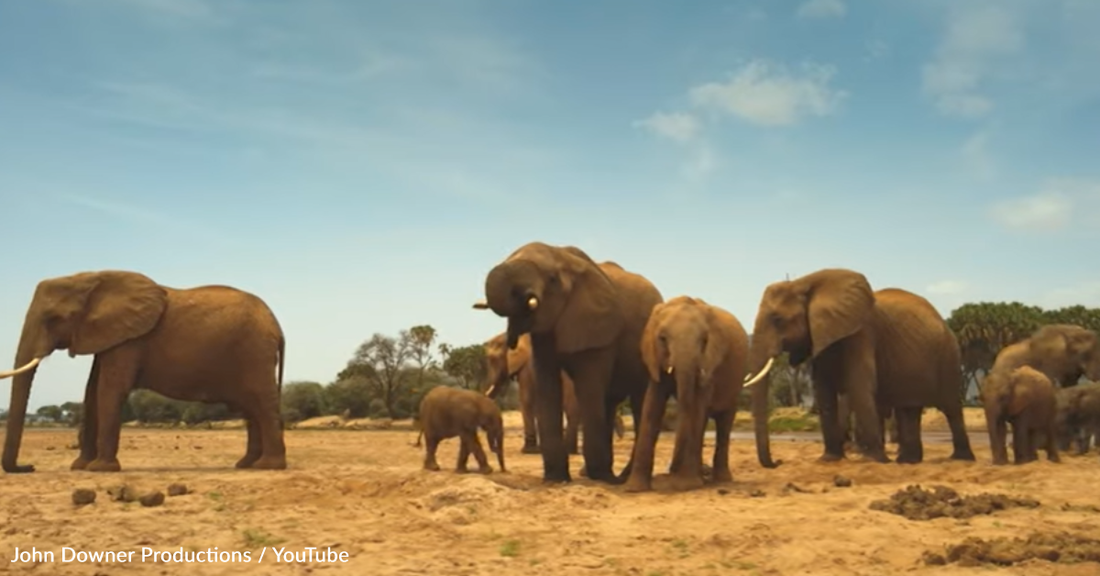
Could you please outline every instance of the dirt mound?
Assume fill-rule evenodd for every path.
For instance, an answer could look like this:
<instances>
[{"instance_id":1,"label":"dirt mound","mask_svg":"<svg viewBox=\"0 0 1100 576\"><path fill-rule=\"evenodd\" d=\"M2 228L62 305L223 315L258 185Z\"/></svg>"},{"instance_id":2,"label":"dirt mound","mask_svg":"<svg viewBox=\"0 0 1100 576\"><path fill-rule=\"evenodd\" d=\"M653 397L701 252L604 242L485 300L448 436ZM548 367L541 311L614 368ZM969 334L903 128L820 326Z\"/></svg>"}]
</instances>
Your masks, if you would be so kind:
<instances>
[{"instance_id":1,"label":"dirt mound","mask_svg":"<svg viewBox=\"0 0 1100 576\"><path fill-rule=\"evenodd\" d=\"M413 502L414 507L427 511L435 520L460 525L470 524L486 513L506 510L512 507L512 490L500 484L479 476L469 476L454 484L435 490Z\"/></svg>"},{"instance_id":2,"label":"dirt mound","mask_svg":"<svg viewBox=\"0 0 1100 576\"><path fill-rule=\"evenodd\" d=\"M1002 494L982 493L970 496L961 496L953 489L940 485L935 485L929 490L922 489L919 485L910 485L885 500L876 500L869 505L870 509L897 514L911 520L928 520L941 517L962 518L991 514L995 511L1016 507L1036 508L1040 505L1039 501L1028 498L1014 498Z\"/></svg>"},{"instance_id":3,"label":"dirt mound","mask_svg":"<svg viewBox=\"0 0 1100 576\"><path fill-rule=\"evenodd\" d=\"M956 563L961 566L978 566L984 564L1007 566L1034 559L1060 563L1100 562L1100 540L1071 534L1066 532L1056 533L1033 533L1026 538L998 538L987 540L975 537L970 537L955 545L948 546L945 555L926 551L922 560L929 565L942 565L950 563Z\"/></svg>"}]
</instances>

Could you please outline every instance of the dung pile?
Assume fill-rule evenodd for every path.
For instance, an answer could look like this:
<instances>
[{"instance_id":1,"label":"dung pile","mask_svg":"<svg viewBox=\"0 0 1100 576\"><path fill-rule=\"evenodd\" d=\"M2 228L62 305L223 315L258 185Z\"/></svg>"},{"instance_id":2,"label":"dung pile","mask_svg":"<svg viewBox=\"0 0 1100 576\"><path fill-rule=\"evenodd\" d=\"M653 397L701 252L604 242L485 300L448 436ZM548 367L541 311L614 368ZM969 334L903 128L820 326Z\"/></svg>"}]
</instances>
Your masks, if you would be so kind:
<instances>
[{"instance_id":1,"label":"dung pile","mask_svg":"<svg viewBox=\"0 0 1100 576\"><path fill-rule=\"evenodd\" d=\"M1035 508L1040 505L1039 501L1028 498L1015 498L1000 494L985 493L969 496L961 496L954 490L946 486L936 485L929 490L922 489L919 485L910 485L885 500L876 500L869 505L870 509L897 514L911 520L928 520L941 517L962 518L991 514L995 511L1015 507Z\"/></svg>"},{"instance_id":2,"label":"dung pile","mask_svg":"<svg viewBox=\"0 0 1100 576\"><path fill-rule=\"evenodd\" d=\"M1085 537L1062 532L1056 533L1033 533L1026 538L998 538L987 540L975 537L970 537L955 545L948 546L944 554L925 552L922 559L926 565L942 565L953 563L963 566L977 566L985 564L1008 566L1035 559L1058 563L1100 562L1100 540Z\"/></svg>"}]
</instances>

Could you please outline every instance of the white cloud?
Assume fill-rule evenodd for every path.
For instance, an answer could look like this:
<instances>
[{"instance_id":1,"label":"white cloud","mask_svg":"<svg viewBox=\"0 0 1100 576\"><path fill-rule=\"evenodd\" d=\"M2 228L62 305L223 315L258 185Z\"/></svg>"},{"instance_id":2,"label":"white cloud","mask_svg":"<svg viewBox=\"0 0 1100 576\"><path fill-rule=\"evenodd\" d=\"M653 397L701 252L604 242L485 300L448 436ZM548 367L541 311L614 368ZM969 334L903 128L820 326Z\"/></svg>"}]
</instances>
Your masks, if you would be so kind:
<instances>
[{"instance_id":1,"label":"white cloud","mask_svg":"<svg viewBox=\"0 0 1100 576\"><path fill-rule=\"evenodd\" d=\"M932 284L926 287L926 291L930 294L937 295L957 295L967 290L969 286L966 282L954 280L943 280Z\"/></svg>"},{"instance_id":2,"label":"white cloud","mask_svg":"<svg viewBox=\"0 0 1100 576\"><path fill-rule=\"evenodd\" d=\"M843 17L846 12L846 5L840 0L808 0L799 6L797 13L798 18L820 18Z\"/></svg>"},{"instance_id":3,"label":"white cloud","mask_svg":"<svg viewBox=\"0 0 1100 576\"><path fill-rule=\"evenodd\" d=\"M648 130L659 135L681 143L685 143L694 139L700 133L701 125L696 117L688 113L676 112L668 113L658 112L643 120L636 121L634 125Z\"/></svg>"},{"instance_id":4,"label":"white cloud","mask_svg":"<svg viewBox=\"0 0 1100 576\"><path fill-rule=\"evenodd\" d=\"M992 100L978 91L990 73L990 69L998 59L1018 53L1023 48L1024 38L1019 19L1003 5L985 4L970 4L956 8L949 13L946 31L937 49L935 58L922 68L922 86L925 93L935 99L937 109L944 115L972 118L983 116L990 112L994 105Z\"/></svg>"},{"instance_id":5,"label":"white cloud","mask_svg":"<svg viewBox=\"0 0 1100 576\"><path fill-rule=\"evenodd\" d=\"M1002 201L993 205L991 215L995 221L1008 228L1025 231L1054 231L1063 229L1069 226L1076 215L1094 213L1100 198L1100 181L1093 181L1070 178L1054 178L1047 181L1036 194ZM1086 222L1089 226L1095 222Z\"/></svg>"},{"instance_id":6,"label":"white cloud","mask_svg":"<svg viewBox=\"0 0 1100 576\"><path fill-rule=\"evenodd\" d=\"M768 126L788 126L796 124L807 116L826 116L834 113L847 95L844 91L834 89L828 86L836 71L833 67L810 64L803 65L802 74L793 74L783 66L769 63L763 60L754 60L746 65L726 83L709 83L692 88L689 94L692 103L697 106L731 114L753 123Z\"/></svg>"},{"instance_id":7,"label":"white cloud","mask_svg":"<svg viewBox=\"0 0 1100 576\"><path fill-rule=\"evenodd\" d=\"M977 177L982 180L990 180L995 174L995 163L988 149L988 134L984 131L979 131L966 140L960 150L960 154L966 167Z\"/></svg>"}]
</instances>

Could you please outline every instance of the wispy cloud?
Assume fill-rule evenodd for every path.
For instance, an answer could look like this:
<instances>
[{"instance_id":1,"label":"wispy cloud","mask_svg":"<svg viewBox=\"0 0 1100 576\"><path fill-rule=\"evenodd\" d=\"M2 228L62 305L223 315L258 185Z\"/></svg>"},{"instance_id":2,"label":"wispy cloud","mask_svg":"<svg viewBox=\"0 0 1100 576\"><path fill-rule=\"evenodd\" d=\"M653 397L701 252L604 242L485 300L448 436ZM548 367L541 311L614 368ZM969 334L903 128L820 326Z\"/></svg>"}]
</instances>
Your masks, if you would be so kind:
<instances>
[{"instance_id":1,"label":"wispy cloud","mask_svg":"<svg viewBox=\"0 0 1100 576\"><path fill-rule=\"evenodd\" d=\"M692 104L698 107L734 116L751 123L766 126L791 126L810 116L827 116L836 112L849 93L831 87L830 83L837 70L833 67L809 63L803 65L800 72L791 72L783 64L776 64L763 60L753 60L744 66L725 82L712 82L692 88L689 94Z\"/></svg>"},{"instance_id":2,"label":"wispy cloud","mask_svg":"<svg viewBox=\"0 0 1100 576\"><path fill-rule=\"evenodd\" d=\"M846 12L846 4L841 0L808 0L799 6L796 14L799 18L810 19L836 18L843 17Z\"/></svg>"},{"instance_id":3,"label":"wispy cloud","mask_svg":"<svg viewBox=\"0 0 1100 576\"><path fill-rule=\"evenodd\" d=\"M83 195L66 193L52 195L58 200L92 210L106 216L140 226L155 228L159 230L171 230L195 239L215 242L225 244L231 241L228 237L202 226L127 202L120 202Z\"/></svg>"},{"instance_id":4,"label":"wispy cloud","mask_svg":"<svg viewBox=\"0 0 1100 576\"><path fill-rule=\"evenodd\" d=\"M667 113L663 112L656 112L648 118L634 122L635 126L644 128L658 135L680 143L686 143L697 137L701 130L701 125L698 119L691 114L680 112Z\"/></svg>"},{"instance_id":5,"label":"wispy cloud","mask_svg":"<svg viewBox=\"0 0 1100 576\"><path fill-rule=\"evenodd\" d=\"M967 283L959 280L943 280L931 284L925 288L929 294L938 295L957 295L966 291L969 287Z\"/></svg>"},{"instance_id":6,"label":"wispy cloud","mask_svg":"<svg viewBox=\"0 0 1100 576\"><path fill-rule=\"evenodd\" d=\"M994 107L994 99L980 89L990 74L990 69L999 59L1018 53L1024 47L1024 35L1018 15L1004 4L960 4L953 4L947 15L946 29L933 59L922 68L922 85L924 92L933 98L940 113L948 116L975 118L988 114Z\"/></svg>"},{"instance_id":7,"label":"wispy cloud","mask_svg":"<svg viewBox=\"0 0 1100 576\"><path fill-rule=\"evenodd\" d=\"M1006 228L1019 231L1038 232L1049 232L1062 230L1070 226L1078 215L1095 213L1096 208L1100 208L1100 181L1096 181L1070 178L1054 178L1047 181L1035 195L1000 201L992 206L990 213L993 219ZM1093 225L1097 222L1080 222L1082 224Z\"/></svg>"},{"instance_id":8,"label":"wispy cloud","mask_svg":"<svg viewBox=\"0 0 1100 576\"><path fill-rule=\"evenodd\" d=\"M994 160L988 149L988 133L984 131L979 131L966 140L960 149L959 153L966 168L980 180L990 180L995 176L996 168Z\"/></svg>"}]
</instances>

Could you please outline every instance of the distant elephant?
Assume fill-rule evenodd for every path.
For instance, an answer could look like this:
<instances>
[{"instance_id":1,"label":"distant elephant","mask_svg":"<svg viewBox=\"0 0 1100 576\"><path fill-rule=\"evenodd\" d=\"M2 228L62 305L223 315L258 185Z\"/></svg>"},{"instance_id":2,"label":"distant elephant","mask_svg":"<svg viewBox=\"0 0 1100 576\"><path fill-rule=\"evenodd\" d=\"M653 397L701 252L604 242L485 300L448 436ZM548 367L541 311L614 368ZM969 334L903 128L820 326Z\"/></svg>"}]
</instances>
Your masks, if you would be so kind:
<instances>
[{"instance_id":1,"label":"distant elephant","mask_svg":"<svg viewBox=\"0 0 1100 576\"><path fill-rule=\"evenodd\" d=\"M892 408L897 421L899 441L898 463L915 463L923 461L920 423L923 406L933 406L943 412L950 426L954 447L951 459L975 460L963 421L962 391L964 384L959 347L956 338L939 313L926 299L905 290L891 288L874 291L864 275L848 269L823 269L796 279L774 283L765 288L756 317L750 351L748 387L764 379L780 352L788 352L792 367L812 359L812 379L825 445L820 461L835 461L844 458L844 440L838 415L838 394L847 393L856 417L857 430L865 436L865 455L878 462L890 462L883 449L883 415ZM764 467L778 466L771 460L767 422L768 385L766 381L753 390L753 408L758 457Z\"/></svg>"},{"instance_id":2,"label":"distant elephant","mask_svg":"<svg viewBox=\"0 0 1100 576\"><path fill-rule=\"evenodd\" d=\"M635 492L651 489L655 449L668 398L676 396L678 418L675 444L670 468L674 489L682 490L700 487L703 483L703 439L708 419L715 420L716 440L712 466L713 482L733 481L729 466L729 440L746 371L748 352L748 338L745 330L734 314L697 298L678 296L654 307L642 337L641 352L650 380L644 402L640 430L636 436L633 458L634 465L625 490Z\"/></svg>"},{"instance_id":3,"label":"distant elephant","mask_svg":"<svg viewBox=\"0 0 1100 576\"><path fill-rule=\"evenodd\" d=\"M426 447L426 454L423 468L437 472L440 468L436 460L436 454L439 443L446 438L459 437L461 442L456 471L460 473L466 473L469 456L472 452L479 464L479 472L484 474L492 471L477 435L479 427L485 431L490 450L497 454L500 471L506 472L503 451L503 418L499 407L493 400L478 392L449 386L435 386L423 398L419 407L419 419Z\"/></svg>"},{"instance_id":4,"label":"distant elephant","mask_svg":"<svg viewBox=\"0 0 1100 576\"><path fill-rule=\"evenodd\" d=\"M16 357L16 370L0 374L0 378L14 376L2 465L8 473L33 472L33 465L16 465L31 385L39 362L55 350L67 349L70 356L93 354L94 358L86 388L79 455L70 468L99 472L121 470L117 455L121 425L119 412L132 389L149 389L176 400L224 403L247 418L247 454L236 463L237 468L285 469L286 461L280 405L286 339L271 309L257 296L226 286L206 286L182 290L163 286L137 272L99 270L43 280L38 284L26 315Z\"/></svg>"},{"instance_id":5,"label":"distant elephant","mask_svg":"<svg viewBox=\"0 0 1100 576\"><path fill-rule=\"evenodd\" d=\"M1100 439L1100 383L1091 382L1060 389L1056 392L1056 426L1059 442L1059 450L1068 452L1072 440L1076 441L1079 455L1086 454L1094 438Z\"/></svg>"},{"instance_id":6,"label":"distant elephant","mask_svg":"<svg viewBox=\"0 0 1100 576\"><path fill-rule=\"evenodd\" d=\"M539 437L544 465L543 478L546 482L571 482L568 455L562 436L563 393L561 375L563 369L573 380L582 418L584 462L589 479L621 484L633 463L629 461L619 477L613 473L612 423L618 403L629 397L636 431L647 379L639 348L642 332L654 306L664 299L650 281L611 262L596 264L584 251L572 246L555 246L533 241L516 250L487 274L484 287L486 299L473 305L476 309L488 309L508 319L506 337L509 349L516 349L520 335L530 334L536 376L535 399Z\"/></svg>"},{"instance_id":7,"label":"distant elephant","mask_svg":"<svg viewBox=\"0 0 1100 576\"><path fill-rule=\"evenodd\" d=\"M1042 436L1048 459L1052 462L1060 462L1057 450L1056 411L1055 388L1050 379L1043 373L1027 365L1012 369L993 370L985 379L979 396L984 406L994 466L1007 464L1006 438L1007 424L1012 424L1014 462L1020 465L1037 459L1037 439Z\"/></svg>"},{"instance_id":8,"label":"distant elephant","mask_svg":"<svg viewBox=\"0 0 1100 576\"><path fill-rule=\"evenodd\" d=\"M521 336L515 350L509 350L506 341L506 333L502 333L485 342L486 358L488 373L486 395L496 400L508 387L512 378L517 378L520 408L523 419L524 435L523 453L532 454L540 453L536 425L536 409L534 402L535 371L531 359L531 347L529 334ZM563 405L566 421L565 444L568 451L572 454L578 453L578 431L581 419L572 379L562 372Z\"/></svg>"},{"instance_id":9,"label":"distant elephant","mask_svg":"<svg viewBox=\"0 0 1100 576\"><path fill-rule=\"evenodd\" d=\"M1095 331L1071 324L1049 324L1041 327L1028 338L1005 347L998 354L991 370L1010 369L1022 366L1029 366L1042 372L1056 384L1064 387L1075 386L1082 376L1092 381L1100 381L1100 338Z\"/></svg>"}]
</instances>

